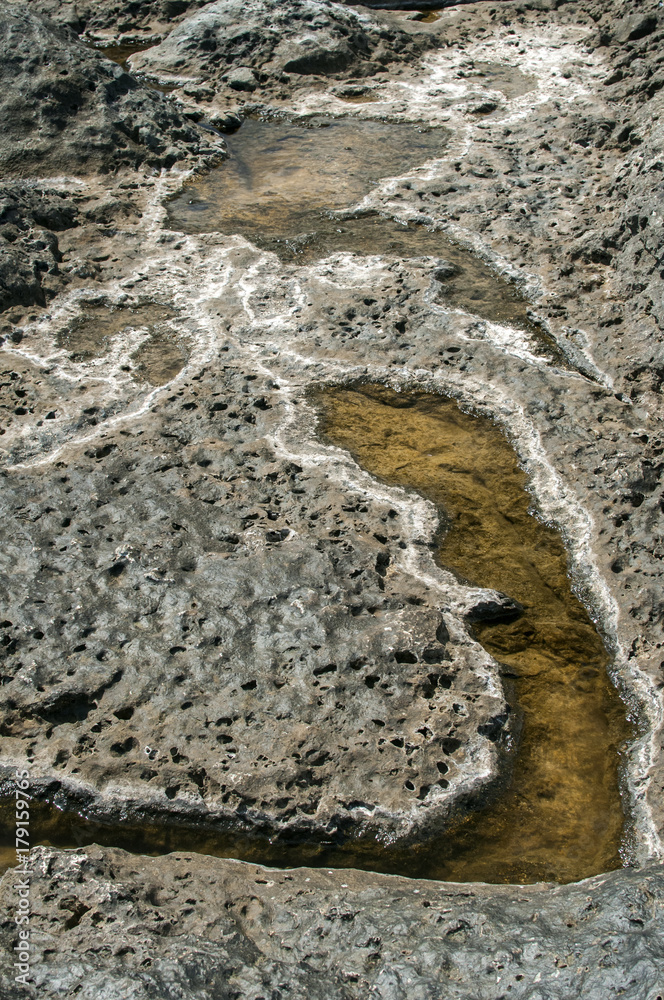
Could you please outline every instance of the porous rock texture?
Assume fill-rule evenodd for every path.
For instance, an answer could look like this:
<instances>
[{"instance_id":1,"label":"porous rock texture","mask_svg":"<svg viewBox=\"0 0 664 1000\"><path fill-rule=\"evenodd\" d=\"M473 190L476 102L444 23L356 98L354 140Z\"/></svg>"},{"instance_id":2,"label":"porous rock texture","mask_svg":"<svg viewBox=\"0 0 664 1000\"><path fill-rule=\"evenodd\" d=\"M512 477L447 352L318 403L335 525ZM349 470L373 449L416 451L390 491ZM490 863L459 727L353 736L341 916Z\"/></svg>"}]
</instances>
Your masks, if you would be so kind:
<instances>
[{"instance_id":1,"label":"porous rock texture","mask_svg":"<svg viewBox=\"0 0 664 1000\"><path fill-rule=\"evenodd\" d=\"M43 416L43 443L57 441L64 426L84 437L75 457L21 470L22 446L4 498L16 515L33 523L30 543L20 528L4 556L19 572L7 580L5 633L11 653L4 676L11 711L5 718L5 754L18 762L30 747L33 781L53 793L62 780L80 801L109 816L118 808L217 820L270 832L282 827L332 832L350 825L402 832L450 802L475 768L488 767L491 743L477 731L504 710L503 698L483 673L473 645L461 637L452 657L446 648L447 628L436 597L416 579L393 574L389 565L408 552L408 515L386 497L369 498L328 478L335 459L305 469L274 446L289 405L278 383L251 373L231 351L222 356L224 373L206 365L140 418L140 429L121 417L117 433L84 443L97 421L122 413L117 400L101 399L91 384L68 414L55 381L44 372L38 390L24 377L14 382L21 406ZM451 584L449 594L471 610L487 595ZM15 630L27 607L37 609L24 638ZM431 687L431 671L445 674L447 687ZM442 747L456 739L458 768ZM439 760L451 767L440 787ZM44 631L41 607L53 622ZM426 536L413 540L428 552Z\"/></svg>"},{"instance_id":2,"label":"porous rock texture","mask_svg":"<svg viewBox=\"0 0 664 1000\"><path fill-rule=\"evenodd\" d=\"M153 859L92 847L85 851L59 852L44 847L34 851L32 976L39 997L114 998L204 1000L292 997L298 1000L343 1000L371 996L400 1000L519 998L523 1000L624 997L656 999L662 996L664 877L658 867L597 877L572 886L495 886L434 883L353 871L341 872L301 868L283 872L232 861L209 859L204 866L196 856L182 854ZM12 872L2 880L3 918L0 931L6 949L12 944ZM3 969L2 998L28 995Z\"/></svg>"},{"instance_id":3,"label":"porous rock texture","mask_svg":"<svg viewBox=\"0 0 664 1000\"><path fill-rule=\"evenodd\" d=\"M498 997L661 997L662 959L653 930L658 918L663 801L661 624L662 392L662 14L657 4L506 2L453 7L429 23L329 4L292 4L293 37L283 43L268 27L275 5L248 6L254 49L223 49L239 17L235 3L205 5L156 49L133 57L132 66L182 76L183 93L166 100L17 3L2 12L8 36L31 39L32 50L15 43L1 98L14 112L4 162L16 173L3 198L3 542L2 773L11 792L14 768L30 761L33 793L97 816L207 822L237 831L374 834L405 839L429 832L497 776L498 748L481 731L506 708L498 667L467 631L468 616L509 605L505 596L461 584L432 560L436 513L417 497L376 483L345 454L317 440L311 389L358 377L450 394L502 423L529 474L537 506L566 537L573 577L614 653L613 676L643 726L626 768L626 797L633 819L632 861L642 866L567 888L449 887L349 872L286 874L203 858L130 859L118 852L37 852L33 891L40 990L48 995L105 996L183 996ZM443 157L378 185L362 204L399 220L423 222L460 241L520 288L567 360L535 343L534 335L446 305L445 267L429 255L408 261L344 254L298 268L232 235L169 232L163 200L224 148L191 123L241 113L261 100L267 112L371 116L445 126L453 135ZM334 58L285 72L308 10ZM223 76L244 66L257 85L248 97ZM73 103L56 68L63 66L82 82ZM187 943L172 929L175 913L194 922ZM137 918L143 935L139 947L117 928ZM142 14L126 3L118 37ZM346 967L348 933L356 933L356 965ZM371 101L344 104L346 84ZM426 931L435 900L447 913ZM357 914L344 892L366 899ZM212 18L207 48L200 19ZM184 901L174 887L194 881Z\"/></svg>"},{"instance_id":4,"label":"porous rock texture","mask_svg":"<svg viewBox=\"0 0 664 1000\"><path fill-rule=\"evenodd\" d=\"M77 226L76 206L61 192L17 186L0 190L0 230L3 240L3 252L0 261L0 308L4 310L14 305L46 304L44 273L57 277L62 256L58 247L57 233Z\"/></svg>"},{"instance_id":5,"label":"porous rock texture","mask_svg":"<svg viewBox=\"0 0 664 1000\"><path fill-rule=\"evenodd\" d=\"M71 31L18 4L9 4L3 12L0 27L5 55L0 66L2 129L0 140L0 162L3 174L0 190L0 304L3 310L16 305L45 304L47 299L72 280L72 269L89 278L95 270L94 249L83 266L61 268L60 233L77 226L80 204L88 204L87 220L104 224L106 239L110 234L108 225L118 212L127 215L126 202L109 196L113 185L108 183L94 191L95 210L88 209L94 181L83 192L80 179L64 180L70 174L89 176L147 165L153 169L194 157L197 166L211 165L225 156L224 140L199 128L184 117L181 110L155 90L147 91L113 62L79 42ZM87 238L79 231L73 241L85 245ZM35 178L56 177L56 187ZM125 191L133 182L122 179Z\"/></svg>"},{"instance_id":6,"label":"porous rock texture","mask_svg":"<svg viewBox=\"0 0 664 1000\"><path fill-rule=\"evenodd\" d=\"M4 124L0 144L0 164L4 178L115 170L145 164L155 167L169 166L189 155L205 157L219 151L219 143L187 122L161 94L143 89L117 65L80 43L70 30L43 19L19 4L7 4L0 21L1 41L4 55L0 69L0 113Z\"/></svg>"},{"instance_id":7,"label":"porous rock texture","mask_svg":"<svg viewBox=\"0 0 664 1000\"><path fill-rule=\"evenodd\" d=\"M413 36L394 25L378 24L366 15L327 0L292 0L287 5L275 0L221 0L206 6L175 28L160 46L134 55L131 61L132 70L165 80L175 77L212 88L221 81L227 81L237 90L255 90L258 84L288 83L290 74L301 76L326 76L344 73L372 74L386 64L410 59L430 43L429 36ZM237 73L244 70L244 87Z\"/></svg>"},{"instance_id":8,"label":"porous rock texture","mask_svg":"<svg viewBox=\"0 0 664 1000\"><path fill-rule=\"evenodd\" d=\"M97 42L113 41L126 43L132 41L158 42L162 36L170 31L175 23L190 15L211 0L129 0L123 3L116 0L45 0L31 0L31 9L69 27L77 33Z\"/></svg>"}]
</instances>

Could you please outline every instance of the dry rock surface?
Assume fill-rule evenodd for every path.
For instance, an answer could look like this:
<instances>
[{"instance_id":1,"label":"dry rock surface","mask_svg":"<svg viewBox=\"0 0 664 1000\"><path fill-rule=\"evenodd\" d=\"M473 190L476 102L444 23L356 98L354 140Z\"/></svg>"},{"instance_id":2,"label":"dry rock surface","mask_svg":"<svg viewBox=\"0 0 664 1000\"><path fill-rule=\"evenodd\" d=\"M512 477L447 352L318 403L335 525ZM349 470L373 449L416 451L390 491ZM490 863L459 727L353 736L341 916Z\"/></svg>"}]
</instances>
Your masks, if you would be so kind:
<instances>
[{"instance_id":1,"label":"dry rock surface","mask_svg":"<svg viewBox=\"0 0 664 1000\"><path fill-rule=\"evenodd\" d=\"M0 157L4 176L45 176L70 173L115 170L145 163L153 167L167 167L189 155L206 157L213 153L209 137L187 123L160 93L144 90L121 68L78 42L71 32L12 4L3 15L1 26L4 53L1 70L3 133Z\"/></svg>"},{"instance_id":2,"label":"dry rock surface","mask_svg":"<svg viewBox=\"0 0 664 1000\"><path fill-rule=\"evenodd\" d=\"M372 996L421 1000L442 996L451 1000L582 996L597 1000L610 996L661 997L661 974L664 957L660 928L664 913L664 882L660 868L602 876L571 886L462 886L361 873L296 869L286 872L241 863L174 854L157 860L96 848L64 854L45 847L35 850L34 979L39 997L126 998L180 997L186 1000L274 997L325 1000ZM2 905L11 905L11 882L7 879ZM11 947L11 933L2 927L3 943Z\"/></svg>"},{"instance_id":3,"label":"dry rock surface","mask_svg":"<svg viewBox=\"0 0 664 1000\"><path fill-rule=\"evenodd\" d=\"M33 10L69 27L78 34L97 42L140 43L158 42L181 20L193 14L211 0L131 0L127 4L114 0L98 0L94 2L63 0L35 0L30 4Z\"/></svg>"},{"instance_id":4,"label":"dry rock surface","mask_svg":"<svg viewBox=\"0 0 664 1000\"><path fill-rule=\"evenodd\" d=\"M177 821L247 835L334 837L368 834L406 844L437 831L495 781L501 761L490 723L507 712L500 668L473 638L468 621L510 608L506 596L459 581L433 561L437 516L430 503L367 476L345 453L317 439L313 389L359 378L446 394L501 423L528 472L537 508L566 538L572 577L612 651L612 676L640 726L625 766L624 797L630 818L629 869L568 887L452 886L352 872L280 872L192 855L147 860L111 850L35 850L34 984L43 997L385 997L661 998L664 964L655 929L660 918L663 805L661 619L663 486L662 109L664 17L658 5L530 0L447 6L435 20L326 2L58 4L6 4L0 22L4 34L0 289L2 350L2 777L10 794L15 767L30 763L32 795L110 821ZM404 223L420 223L467 248L529 301L529 324L497 322L450 293L453 266L429 250L412 257L341 252L304 264L288 263L237 234L169 229L166 200L227 155L223 134L251 113L302 121L319 114L443 126L451 137L437 158L379 182L347 215L372 211ZM5 996L32 995L13 983L13 878L4 879ZM130 44L140 38L154 47L130 55L127 71L83 43Z\"/></svg>"},{"instance_id":5,"label":"dry rock surface","mask_svg":"<svg viewBox=\"0 0 664 1000\"><path fill-rule=\"evenodd\" d=\"M430 41L426 34L421 38L411 35L396 25L377 22L364 14L335 3L295 0L286 5L274 0L221 0L207 5L199 12L176 27L162 44L132 58L132 70L166 80L189 77L208 88L224 82L237 91L255 91L259 86L275 82L289 86L291 77L324 77L351 71L361 75L374 73L383 65L410 59Z\"/></svg>"}]
</instances>

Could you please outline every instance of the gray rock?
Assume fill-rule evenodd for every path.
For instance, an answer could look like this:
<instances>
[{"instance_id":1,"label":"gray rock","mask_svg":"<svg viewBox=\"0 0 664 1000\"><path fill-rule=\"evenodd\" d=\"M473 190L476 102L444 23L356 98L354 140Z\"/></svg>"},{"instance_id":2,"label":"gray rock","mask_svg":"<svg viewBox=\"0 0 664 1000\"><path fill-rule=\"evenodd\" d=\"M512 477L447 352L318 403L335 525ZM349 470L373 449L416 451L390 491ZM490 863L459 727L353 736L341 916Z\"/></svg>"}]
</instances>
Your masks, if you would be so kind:
<instances>
[{"instance_id":1,"label":"gray rock","mask_svg":"<svg viewBox=\"0 0 664 1000\"><path fill-rule=\"evenodd\" d=\"M149 31L148 39L153 38L156 31L167 33L173 25L212 0L133 0L120 8L116 0L77 0L73 2L62 2L58 0L30 0L30 11L45 16L91 38L102 38L108 41L119 39L135 33L140 38L140 32Z\"/></svg>"},{"instance_id":2,"label":"gray rock","mask_svg":"<svg viewBox=\"0 0 664 1000\"><path fill-rule=\"evenodd\" d=\"M332 872L303 868L284 871L187 854L139 859L122 851L96 848L64 853L41 847L33 853L31 976L41 997L75 996L87 1000L146 1000L289 997L299 1000L424 1000L510 997L519 1000L604 1000L611 996L655 1000L662 995L664 882L661 866L638 872L621 871L566 887L458 885L381 876L349 870ZM34 994L13 983L12 948L16 934L11 918L16 904L11 871L2 881L3 988L17 998Z\"/></svg>"},{"instance_id":3,"label":"gray rock","mask_svg":"<svg viewBox=\"0 0 664 1000\"><path fill-rule=\"evenodd\" d=\"M0 309L5 309L16 304L28 305L34 303L45 304L46 300L40 278L45 270L56 274L59 255L57 248L57 240L52 239L51 234L40 240L39 233L31 233L27 240L24 236L17 243L17 234L7 227L3 227L3 243L0 250Z\"/></svg>"},{"instance_id":4,"label":"gray rock","mask_svg":"<svg viewBox=\"0 0 664 1000\"><path fill-rule=\"evenodd\" d=\"M230 87L235 90L251 92L255 91L258 85L255 73L250 67L240 66L233 69L228 76L227 81Z\"/></svg>"},{"instance_id":5,"label":"gray rock","mask_svg":"<svg viewBox=\"0 0 664 1000\"><path fill-rule=\"evenodd\" d=\"M68 197L59 192L24 186L6 187L0 191L0 312L14 305L45 304L46 294L43 280L44 274L57 275L62 258L55 233L77 226L77 209Z\"/></svg>"},{"instance_id":6,"label":"gray rock","mask_svg":"<svg viewBox=\"0 0 664 1000\"><path fill-rule=\"evenodd\" d=\"M639 40L652 34L658 26L658 19L654 14L636 13L623 18L617 25L615 31L615 38L618 43L622 44L627 42Z\"/></svg>"},{"instance_id":7,"label":"gray rock","mask_svg":"<svg viewBox=\"0 0 664 1000\"><path fill-rule=\"evenodd\" d=\"M258 71L264 84L279 79L283 73L302 75L328 75L351 71L355 73L373 72L385 63L411 58L425 44L432 44L424 34L419 41L398 27L374 23L366 16L337 3L294 0L286 5L274 0L217 0L177 26L159 46L131 57L132 70L160 79L194 77L209 83L217 80L232 67L252 68Z\"/></svg>"},{"instance_id":8,"label":"gray rock","mask_svg":"<svg viewBox=\"0 0 664 1000\"><path fill-rule=\"evenodd\" d=\"M567 887L450 885L347 871L281 871L187 855L147 860L112 851L37 851L33 885L35 978L44 996L147 997L479 998L657 1000L662 994L662 874L657 865L664 825L661 717L664 302L662 295L662 88L660 11L650 0L638 15L657 22L648 35L616 27L627 5L589 0L574 4L519 2L466 5L443 23L448 55L474 54L478 37L496 41L520 65L519 32L575 50L560 78L581 81L573 100L540 91L506 119L463 119L463 139L448 157L371 195L376 210L445 227L528 290L536 315L567 354L567 368L479 319L444 308L448 270L439 258L369 267L347 258L295 270L231 237L160 232L155 180L132 166L196 161L169 104L144 96L122 73L19 10L8 20L38 56L17 48L4 80L13 170L39 173L120 165L119 172L86 178L86 205L43 215L29 190L12 186L7 197L9 250L26 254L4 271L12 312L4 354L3 603L3 776L30 757L36 794L110 820L199 821L245 833L379 832L402 838L439 829L463 795L486 786L498 767L490 740L477 731L499 717L505 704L493 665L465 631L466 615L507 606L502 596L460 587L436 574L428 550L436 519L412 496L394 494L315 441L308 387L368 373L394 385L450 393L502 423L530 474L541 509L564 533L577 586L615 651L615 674L645 733L626 763L638 870L618 871ZM398 25L332 5L298 4L294 13L321 19L309 51L292 9L249 5L244 38L240 6L212 3L153 52L134 59L155 74L198 76L215 91L230 67L247 66L279 83L293 52L341 62L359 75L401 59L405 84L421 86L422 72ZM445 795L417 798L437 766L423 724L443 740L464 698L475 699L456 732L461 743ZM39 300L40 260L72 278L70 293L21 318L17 305ZM440 690L425 698L425 651L435 643L450 659L452 705ZM44 62L52 53L85 83L81 119ZM143 375L175 344L187 369L162 391ZM142 116L176 159L137 138L115 157L114 139ZM380 754L375 718L417 746L417 766L393 743ZM5 958L14 946L12 874L3 882ZM438 93L417 109L457 111L453 99ZM74 335L89 340L85 362L66 346ZM3 993L17 994L9 963ZM121 310L131 314L107 336Z\"/></svg>"},{"instance_id":9,"label":"gray rock","mask_svg":"<svg viewBox=\"0 0 664 1000\"><path fill-rule=\"evenodd\" d=\"M116 435L70 456L71 474L54 467L38 476L17 467L3 494L8 558L22 570L18 579L5 578L4 693L11 708L4 718L6 760L21 757L28 738L33 749L33 786L44 794L58 781L59 799L101 817L156 814L260 833L357 834L364 831L403 839L443 823L456 803L497 772L497 748L482 731L506 706L459 624L467 611L474 620L504 613L515 605L501 594L454 585L439 595L408 573L386 571L413 542L394 498L371 500L352 489L331 488L327 471L282 459L272 443L288 404L281 389L223 351L217 358L224 375L199 370L141 421L141 435ZM43 374L36 394L28 371L15 363L12 390L20 394L20 414L13 416L3 442L15 441L12 465L27 458L20 431L26 410L43 420L40 434L46 447L108 417L118 405L82 395L72 410L62 402L59 375ZM426 652L439 644L444 611L457 618L457 638L443 650L449 683L432 691ZM30 548L50 547L50 533L58 533L56 562L33 560ZM441 788L438 762L450 735L457 746ZM27 506L37 519L10 541L10 526ZM55 628L45 622L36 594L48 594L47 613L63 623ZM92 534L94 546L77 542Z\"/></svg>"},{"instance_id":10,"label":"gray rock","mask_svg":"<svg viewBox=\"0 0 664 1000\"><path fill-rule=\"evenodd\" d=\"M4 10L0 19L0 38L6 55L0 73L3 132L0 142L0 162L5 175L27 176L39 172L42 176L75 172L107 171L142 164L160 168L195 155L203 163L223 153L223 143L191 125L163 95L145 90L121 68L78 42L68 30L11 5Z\"/></svg>"}]
</instances>

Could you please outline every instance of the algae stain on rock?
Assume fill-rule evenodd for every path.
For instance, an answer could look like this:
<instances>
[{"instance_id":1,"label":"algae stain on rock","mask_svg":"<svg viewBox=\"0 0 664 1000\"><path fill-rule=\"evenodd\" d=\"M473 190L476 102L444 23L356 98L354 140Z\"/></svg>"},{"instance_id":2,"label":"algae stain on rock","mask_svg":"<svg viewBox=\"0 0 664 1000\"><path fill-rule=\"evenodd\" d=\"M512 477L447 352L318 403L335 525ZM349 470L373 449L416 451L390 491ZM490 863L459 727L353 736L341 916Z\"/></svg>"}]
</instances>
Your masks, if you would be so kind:
<instances>
[{"instance_id":1,"label":"algae stain on rock","mask_svg":"<svg viewBox=\"0 0 664 1000\"><path fill-rule=\"evenodd\" d=\"M327 440L349 451L363 468L390 484L411 488L437 505L443 519L437 558L460 578L507 593L523 605L523 615L512 621L474 623L476 637L499 662L521 724L519 745L507 784L493 803L474 813L433 844L412 850L413 868L427 857L433 878L495 882L574 881L619 866L624 820L618 786L619 753L631 735L624 707L607 675L608 654L583 605L572 592L567 574L565 549L557 532L533 516L526 478L508 441L490 421L463 413L454 401L425 393L401 394L377 385L322 391L317 398L322 414L321 431ZM500 740L502 720L488 737Z\"/></svg>"},{"instance_id":2,"label":"algae stain on rock","mask_svg":"<svg viewBox=\"0 0 664 1000\"><path fill-rule=\"evenodd\" d=\"M509 100L522 96L536 88L537 84L535 77L524 73L516 67L498 63L473 61L459 71L458 76L475 79L487 89L499 90Z\"/></svg>"},{"instance_id":3,"label":"algae stain on rock","mask_svg":"<svg viewBox=\"0 0 664 1000\"><path fill-rule=\"evenodd\" d=\"M86 361L102 356L108 352L112 340L124 331L131 329L152 328L154 324L163 322L173 317L176 313L170 307L154 303L113 308L103 303L86 303L81 312L57 333L56 339L58 346L67 350L72 361Z\"/></svg>"}]
</instances>

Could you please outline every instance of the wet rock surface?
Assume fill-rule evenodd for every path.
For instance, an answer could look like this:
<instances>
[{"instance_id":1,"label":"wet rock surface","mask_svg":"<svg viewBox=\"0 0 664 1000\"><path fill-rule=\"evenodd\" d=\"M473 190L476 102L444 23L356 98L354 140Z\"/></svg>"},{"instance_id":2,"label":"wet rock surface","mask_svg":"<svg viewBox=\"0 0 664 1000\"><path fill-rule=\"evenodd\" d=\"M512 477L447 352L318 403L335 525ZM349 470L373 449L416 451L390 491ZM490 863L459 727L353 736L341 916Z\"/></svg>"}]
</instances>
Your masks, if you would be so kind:
<instances>
[{"instance_id":1,"label":"wet rock surface","mask_svg":"<svg viewBox=\"0 0 664 1000\"><path fill-rule=\"evenodd\" d=\"M613 874L565 887L512 887L462 886L352 872L330 872L304 868L285 872L210 858L203 867L196 856L181 854L159 859L139 858L117 850L93 849L64 853L41 847L35 852L34 899L34 979L40 996L125 997L194 998L288 996L299 998L359 998L370 994L394 1000L443 996L463 1000L470 995L486 1000L502 996L522 998L583 996L603 1000L610 994L653 999L661 993L661 972L664 959L660 930L664 907L664 885L660 868ZM3 904L11 902L11 873L2 880ZM11 930L2 926L3 944L11 948ZM2 986L12 994L14 985L6 972Z\"/></svg>"},{"instance_id":2,"label":"wet rock surface","mask_svg":"<svg viewBox=\"0 0 664 1000\"><path fill-rule=\"evenodd\" d=\"M40 921L40 989L115 996L264 995L268 989L319 996L480 996L569 997L571 991L657 1000L663 962L653 933L661 890L656 868L664 822L661 725L662 309L662 12L656 4L533 2L458 5L429 22L330 4L170 5L93 6L7 5L4 104L2 231L3 662L2 774L30 760L34 794L101 818L207 823L235 831L320 837L369 833L408 841L441 829L449 817L492 787L501 765L489 726L506 711L501 667L472 637L467 623L509 606L510 597L459 582L433 561L436 510L412 493L379 484L344 453L319 441L310 390L358 378L449 395L501 424L530 478L534 505L565 539L576 590L597 622L612 655L611 674L641 724L623 781L632 826L626 852L639 867L567 888L454 888L354 873L306 872L318 894L292 892L286 875L194 856L186 865L204 913L188 940L151 931L121 954L122 905L161 926L183 910L180 892L147 905L148 870L161 887L180 861L131 859L112 852L81 856L79 889L62 892L74 877L70 854L41 852L32 898ZM351 235L302 263L281 258L234 233L169 230L164 200L181 192L184 175L224 156L223 138L196 125L232 129L247 112L278 116L349 115L445 128L451 136L440 155L380 180L347 213ZM447 250L455 242L496 276L495 297L509 288L528 322L474 306ZM133 34L164 42L130 58L130 69L180 85L165 97L34 13L49 12L91 39L123 44ZM361 213L443 234L441 249L368 253ZM366 894L368 916L321 918L351 886ZM431 907L405 906L427 890L460 922L423 931ZM504 984L503 970L519 937L525 968ZM430 688L431 655L440 656L451 687ZM448 786L429 795L445 739ZM358 927L358 967L344 967L349 928ZM283 879L283 903L260 895ZM253 43L241 42L243 18Z\"/></svg>"}]
</instances>

